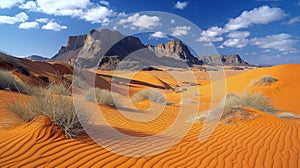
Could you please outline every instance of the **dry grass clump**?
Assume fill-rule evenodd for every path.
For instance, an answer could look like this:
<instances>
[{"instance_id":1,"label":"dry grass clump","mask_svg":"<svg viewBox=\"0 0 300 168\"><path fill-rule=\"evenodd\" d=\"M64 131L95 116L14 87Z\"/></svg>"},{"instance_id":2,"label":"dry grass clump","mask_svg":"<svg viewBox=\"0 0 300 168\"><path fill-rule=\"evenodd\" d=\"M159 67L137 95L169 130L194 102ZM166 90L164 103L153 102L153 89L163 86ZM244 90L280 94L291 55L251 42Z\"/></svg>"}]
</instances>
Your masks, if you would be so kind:
<instances>
[{"instance_id":1,"label":"dry grass clump","mask_svg":"<svg viewBox=\"0 0 300 168\"><path fill-rule=\"evenodd\" d=\"M20 92L24 93L25 84L22 82L17 80L14 76L11 71L1 70L0 68L0 89L3 90L8 90Z\"/></svg>"},{"instance_id":2,"label":"dry grass clump","mask_svg":"<svg viewBox=\"0 0 300 168\"><path fill-rule=\"evenodd\" d=\"M96 88L90 88L86 90L84 94L85 99L90 102L97 102L99 104L110 106L115 106L116 104L117 103L113 101L118 99L114 98L111 92L107 90Z\"/></svg>"},{"instance_id":3,"label":"dry grass clump","mask_svg":"<svg viewBox=\"0 0 300 168\"><path fill-rule=\"evenodd\" d=\"M250 86L267 86L277 81L277 79L271 76L267 75L263 76L262 78L251 81Z\"/></svg>"},{"instance_id":4,"label":"dry grass clump","mask_svg":"<svg viewBox=\"0 0 300 168\"><path fill-rule=\"evenodd\" d=\"M132 102L135 103L140 102L138 101L148 100L152 102L153 102L161 104L166 104L166 100L164 96L161 92L162 91L150 89L144 89L136 93L132 96Z\"/></svg>"},{"instance_id":5,"label":"dry grass clump","mask_svg":"<svg viewBox=\"0 0 300 168\"><path fill-rule=\"evenodd\" d=\"M242 93L244 94L238 95L231 93L227 95L225 106L225 110L228 109L239 107L246 107L251 108L264 112L269 113L273 113L277 111L277 109L271 105L270 106L269 98L264 96L263 96L261 92L252 94L247 92Z\"/></svg>"},{"instance_id":6,"label":"dry grass clump","mask_svg":"<svg viewBox=\"0 0 300 168\"><path fill-rule=\"evenodd\" d=\"M31 97L33 98L27 102L23 103L17 102L14 103L9 106L10 110L14 112L21 118L26 122L30 121L37 116L42 115L48 116L52 121L54 125L60 127L64 132L66 137L72 138L76 138L78 135L84 131L82 127L78 117L72 100L70 97L59 95L54 95L49 90L44 92L46 94L34 94L38 96ZM81 114L80 118L87 122L89 116Z\"/></svg>"},{"instance_id":7,"label":"dry grass clump","mask_svg":"<svg viewBox=\"0 0 300 168\"><path fill-rule=\"evenodd\" d=\"M48 87L49 90L53 93L57 95L62 95L69 96L71 93L70 85L69 88L65 82L61 82L59 83L50 83L50 85Z\"/></svg>"},{"instance_id":8,"label":"dry grass clump","mask_svg":"<svg viewBox=\"0 0 300 168\"><path fill-rule=\"evenodd\" d=\"M192 117L188 118L187 122L218 122L219 116L221 121L226 124L235 122L238 120L248 120L253 119L257 115L244 108L251 108L264 112L272 114L278 111L275 107L271 106L268 98L262 95L262 93L256 93L252 94L247 92L242 93L244 94L238 95L231 93L227 95L224 108L219 108L204 112L195 116L190 116Z\"/></svg>"}]
</instances>

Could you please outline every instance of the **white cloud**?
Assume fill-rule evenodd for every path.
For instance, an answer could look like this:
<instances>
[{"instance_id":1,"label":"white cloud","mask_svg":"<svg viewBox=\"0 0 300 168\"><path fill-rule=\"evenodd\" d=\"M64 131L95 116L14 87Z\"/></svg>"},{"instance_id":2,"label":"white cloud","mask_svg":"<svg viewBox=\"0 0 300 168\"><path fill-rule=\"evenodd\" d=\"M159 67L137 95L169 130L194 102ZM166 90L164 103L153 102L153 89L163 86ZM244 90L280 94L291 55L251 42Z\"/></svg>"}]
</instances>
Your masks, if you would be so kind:
<instances>
[{"instance_id":1,"label":"white cloud","mask_svg":"<svg viewBox=\"0 0 300 168\"><path fill-rule=\"evenodd\" d=\"M67 29L67 26L63 26L58 24L59 23L54 22L50 22L45 25L41 27L43 28L41 29L48 30L59 31L65 29Z\"/></svg>"},{"instance_id":2,"label":"white cloud","mask_svg":"<svg viewBox=\"0 0 300 168\"><path fill-rule=\"evenodd\" d=\"M300 1L296 4L300 5Z\"/></svg>"},{"instance_id":3,"label":"white cloud","mask_svg":"<svg viewBox=\"0 0 300 168\"><path fill-rule=\"evenodd\" d=\"M232 19L225 25L225 29L232 31L234 31L243 28L247 28L253 24L267 24L271 22L283 19L286 15L283 10L280 9L280 8L265 6L260 6L262 7L251 9L253 10L248 11L244 11L239 17Z\"/></svg>"},{"instance_id":4,"label":"white cloud","mask_svg":"<svg viewBox=\"0 0 300 168\"><path fill-rule=\"evenodd\" d=\"M254 38L250 40L250 44L253 45L260 47L258 48L269 49L274 49L278 51L283 52L293 53L297 51L293 46L297 41L292 39L292 37L290 34L282 33L280 34L271 35L264 37L258 38Z\"/></svg>"},{"instance_id":5,"label":"white cloud","mask_svg":"<svg viewBox=\"0 0 300 168\"><path fill-rule=\"evenodd\" d=\"M172 28L172 34L170 35L175 36L179 37L178 36L188 35L189 31L191 28L190 26L177 26L174 28Z\"/></svg>"},{"instance_id":6,"label":"white cloud","mask_svg":"<svg viewBox=\"0 0 300 168\"><path fill-rule=\"evenodd\" d=\"M235 31L230 33L226 36L229 38L244 39L250 35L250 32L248 31Z\"/></svg>"},{"instance_id":7,"label":"white cloud","mask_svg":"<svg viewBox=\"0 0 300 168\"><path fill-rule=\"evenodd\" d=\"M219 37L224 33L224 29L220 27L210 27L210 28L206 30L201 32L201 37L195 41L208 42L216 42L223 41L223 37Z\"/></svg>"},{"instance_id":8,"label":"white cloud","mask_svg":"<svg viewBox=\"0 0 300 168\"><path fill-rule=\"evenodd\" d=\"M153 28L161 25L160 20L161 19L157 16L151 16L145 15L135 14L125 19L121 19L118 23L126 27L127 25L125 24L130 24L131 27L137 27L141 29L151 29Z\"/></svg>"},{"instance_id":9,"label":"white cloud","mask_svg":"<svg viewBox=\"0 0 300 168\"><path fill-rule=\"evenodd\" d=\"M39 27L39 23L37 22L23 22L25 23L21 23L18 27L21 29L37 29Z\"/></svg>"},{"instance_id":10,"label":"white cloud","mask_svg":"<svg viewBox=\"0 0 300 168\"><path fill-rule=\"evenodd\" d=\"M249 40L245 39L238 39L234 38L236 39L228 39L225 41L224 42L222 45L227 47L242 48L248 45L249 44Z\"/></svg>"},{"instance_id":11,"label":"white cloud","mask_svg":"<svg viewBox=\"0 0 300 168\"><path fill-rule=\"evenodd\" d=\"M8 16L4 15L0 16L0 24L14 24L20 22L24 22L29 18L27 14L23 12L20 13L14 16Z\"/></svg>"},{"instance_id":12,"label":"white cloud","mask_svg":"<svg viewBox=\"0 0 300 168\"><path fill-rule=\"evenodd\" d=\"M108 21L108 17L112 15L113 15L113 11L105 7L101 6L98 6L87 10L84 15L79 18L81 18L87 21L94 23L107 23Z\"/></svg>"},{"instance_id":13,"label":"white cloud","mask_svg":"<svg viewBox=\"0 0 300 168\"><path fill-rule=\"evenodd\" d=\"M207 37L203 36L199 38L195 41L206 42L218 42L223 41L223 37Z\"/></svg>"},{"instance_id":14,"label":"white cloud","mask_svg":"<svg viewBox=\"0 0 300 168\"><path fill-rule=\"evenodd\" d=\"M150 35L150 37L155 38L167 38L167 37L166 33L160 32L162 31L158 31Z\"/></svg>"},{"instance_id":15,"label":"white cloud","mask_svg":"<svg viewBox=\"0 0 300 168\"><path fill-rule=\"evenodd\" d=\"M169 21L173 24L176 22L174 21L176 20L172 19Z\"/></svg>"},{"instance_id":16,"label":"white cloud","mask_svg":"<svg viewBox=\"0 0 300 168\"><path fill-rule=\"evenodd\" d=\"M174 8L184 10L182 9L186 8L189 3L190 2L184 1L183 2L177 1L174 7Z\"/></svg>"},{"instance_id":17,"label":"white cloud","mask_svg":"<svg viewBox=\"0 0 300 168\"><path fill-rule=\"evenodd\" d=\"M27 2L20 5L19 8L21 9L25 9L30 11L34 11L37 10L37 5L35 1L27 1Z\"/></svg>"},{"instance_id":18,"label":"white cloud","mask_svg":"<svg viewBox=\"0 0 300 168\"><path fill-rule=\"evenodd\" d=\"M267 24L271 22L283 19L286 15L283 10L279 8L266 6L260 6L262 7L252 9L252 10L247 11L243 11L240 16L230 19L228 23L223 27L216 27L218 26L211 27L201 33L200 38L197 39L197 41L206 42L219 42L224 40L223 34L227 34L228 39L224 42L223 46L236 47L241 48L247 45L247 40L244 38L246 38L250 35L250 31L236 31L243 28L247 28L252 25L255 24Z\"/></svg>"},{"instance_id":19,"label":"white cloud","mask_svg":"<svg viewBox=\"0 0 300 168\"><path fill-rule=\"evenodd\" d=\"M22 3L26 0L1 0L0 3L0 9L9 8L11 8L17 5L18 4Z\"/></svg>"},{"instance_id":20,"label":"white cloud","mask_svg":"<svg viewBox=\"0 0 300 168\"><path fill-rule=\"evenodd\" d=\"M111 17L115 16L115 12L107 7L110 3L107 1L99 1L99 4L95 4L93 3L89 0L75 0L69 1L65 0L61 1L53 0L38 0L34 1L32 0L26 2L19 6L19 8L24 9L31 11L43 13L50 15L61 16L67 16L79 18L89 22L96 23L107 23L110 17ZM105 6L98 5L101 4Z\"/></svg>"},{"instance_id":21,"label":"white cloud","mask_svg":"<svg viewBox=\"0 0 300 168\"><path fill-rule=\"evenodd\" d=\"M292 18L286 22L283 22L284 25L290 25L300 22L300 15L299 15L297 16L296 16Z\"/></svg>"},{"instance_id":22,"label":"white cloud","mask_svg":"<svg viewBox=\"0 0 300 168\"><path fill-rule=\"evenodd\" d=\"M109 4L110 6L109 1L101 0L98 2L102 5L109 6Z\"/></svg>"},{"instance_id":23,"label":"white cloud","mask_svg":"<svg viewBox=\"0 0 300 168\"><path fill-rule=\"evenodd\" d=\"M49 22L49 18L38 18L37 20L36 18L36 22L44 23L48 23Z\"/></svg>"}]
</instances>

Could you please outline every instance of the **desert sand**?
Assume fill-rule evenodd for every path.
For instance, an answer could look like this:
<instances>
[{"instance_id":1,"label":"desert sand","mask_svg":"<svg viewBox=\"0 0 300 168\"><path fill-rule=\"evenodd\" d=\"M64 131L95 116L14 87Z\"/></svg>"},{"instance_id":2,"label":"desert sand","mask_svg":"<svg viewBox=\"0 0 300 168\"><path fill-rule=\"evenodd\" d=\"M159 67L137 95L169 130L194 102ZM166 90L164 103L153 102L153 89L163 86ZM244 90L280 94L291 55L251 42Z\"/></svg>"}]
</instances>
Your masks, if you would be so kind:
<instances>
[{"instance_id":1,"label":"desert sand","mask_svg":"<svg viewBox=\"0 0 300 168\"><path fill-rule=\"evenodd\" d=\"M186 136L177 144L165 152L145 157L127 157L112 152L100 146L88 137L81 139L71 139L65 138L64 134L55 128L47 117L43 116L38 117L28 123L24 123L13 113L9 111L7 102L18 100L25 101L31 97L25 95L7 91L0 91L0 167L129 167L300 167L300 121L295 119L282 119L272 115L252 109L247 109L249 113L255 114L256 118L249 120L237 120L236 123L219 125L205 142L199 142L199 136L203 123L195 123ZM186 83L178 83L170 76L162 72L141 72L133 76L134 81L128 85L132 93L146 87L165 88L167 100L173 103L165 108L162 114L156 119L148 123L137 122L126 119L114 108L99 105L106 119L120 132L133 136L147 136L159 133L168 127L175 119L181 105L178 93L171 92L167 88L177 85L187 87L187 92L192 94L195 89L199 89L200 113L208 109L210 104L211 82L203 79L201 75L208 76L204 73L195 73L199 78L194 85L186 86ZM246 90L250 92L261 92L270 98L271 104L283 112L289 112L295 114L300 114L299 98L300 90L299 79L297 75L300 71L300 65L280 65L267 68L259 68L226 76L227 93L231 92L240 93ZM262 77L264 75L274 76L278 81L268 86L249 86L251 81ZM34 73L49 75L55 75L50 65L39 67L40 71ZM103 89L107 87L111 74L107 72L98 72L101 79L106 81ZM140 110L149 105L149 100L135 104ZM132 74L126 73L118 76L124 83ZM52 63L56 66L60 66L62 70L64 65ZM117 145L112 139L110 143ZM187 102L186 106L194 102ZM124 88L120 84L119 89ZM101 82L98 82L100 88Z\"/></svg>"}]
</instances>

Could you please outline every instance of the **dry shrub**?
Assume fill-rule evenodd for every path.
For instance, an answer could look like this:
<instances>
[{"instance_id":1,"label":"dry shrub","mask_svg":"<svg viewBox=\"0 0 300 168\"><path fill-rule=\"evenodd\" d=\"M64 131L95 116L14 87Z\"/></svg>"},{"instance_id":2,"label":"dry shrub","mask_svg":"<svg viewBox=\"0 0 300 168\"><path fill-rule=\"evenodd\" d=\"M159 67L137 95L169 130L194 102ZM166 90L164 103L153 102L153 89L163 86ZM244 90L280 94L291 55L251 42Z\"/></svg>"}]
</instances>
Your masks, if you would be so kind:
<instances>
[{"instance_id":1,"label":"dry shrub","mask_svg":"<svg viewBox=\"0 0 300 168\"><path fill-rule=\"evenodd\" d=\"M166 100L164 96L161 92L162 91L150 89L146 88L148 89L144 89L136 93L132 96L132 102L135 103L140 102L138 101L148 100L152 102L158 103L161 104L166 104Z\"/></svg>"},{"instance_id":2,"label":"dry shrub","mask_svg":"<svg viewBox=\"0 0 300 168\"><path fill-rule=\"evenodd\" d=\"M277 81L277 79L271 76L267 75L263 76L262 78L251 81L250 86L267 86Z\"/></svg>"},{"instance_id":3,"label":"dry shrub","mask_svg":"<svg viewBox=\"0 0 300 168\"><path fill-rule=\"evenodd\" d=\"M81 119L86 122L88 122L88 116L79 111L76 112L72 99L70 97L61 95L56 95L50 92L50 90L45 90L40 93L35 93L33 97L29 101L24 103L18 102L13 103L9 105L10 110L16 113L21 118L26 122L30 121L35 117L40 115L44 115L49 117L52 121L54 125L59 126L65 133L66 137L72 138L76 138L79 134L83 132L83 129L78 118L77 114L80 114Z\"/></svg>"},{"instance_id":4,"label":"dry shrub","mask_svg":"<svg viewBox=\"0 0 300 168\"><path fill-rule=\"evenodd\" d=\"M273 113L277 111L276 108L271 105L270 106L269 98L264 96L263 96L261 92L252 94L247 92L242 93L244 94L238 95L231 93L227 95L225 106L225 109L227 109L239 107L246 107L255 109L261 111L269 113Z\"/></svg>"},{"instance_id":5,"label":"dry shrub","mask_svg":"<svg viewBox=\"0 0 300 168\"><path fill-rule=\"evenodd\" d=\"M8 90L20 92L24 93L25 85L22 81L18 81L14 76L11 71L1 70L0 68L0 89L3 90Z\"/></svg>"},{"instance_id":6,"label":"dry shrub","mask_svg":"<svg viewBox=\"0 0 300 168\"><path fill-rule=\"evenodd\" d=\"M225 107L223 108L219 108L204 112L203 113L192 116L187 119L187 122L206 122L204 121L213 122L217 122L219 118L225 123L230 123L234 122L238 120L248 120L253 119L257 115L244 108L251 108L268 113L272 114L278 111L275 107L271 106L268 98L262 95L262 93L256 93L252 94L247 92L242 93L244 94L238 95L231 93L227 95L225 102Z\"/></svg>"},{"instance_id":7,"label":"dry shrub","mask_svg":"<svg viewBox=\"0 0 300 168\"><path fill-rule=\"evenodd\" d=\"M115 106L116 104L117 103L113 101L118 99L113 97L112 93L108 90L101 89L97 88L89 88L89 89L85 91L84 96L87 101L92 102L97 102L99 104L110 106Z\"/></svg>"},{"instance_id":8,"label":"dry shrub","mask_svg":"<svg viewBox=\"0 0 300 168\"><path fill-rule=\"evenodd\" d=\"M69 85L69 88L67 85L68 85L66 82L60 82L58 83L51 83L48 87L49 90L53 93L57 95L63 95L67 96L71 94L71 90Z\"/></svg>"}]
</instances>

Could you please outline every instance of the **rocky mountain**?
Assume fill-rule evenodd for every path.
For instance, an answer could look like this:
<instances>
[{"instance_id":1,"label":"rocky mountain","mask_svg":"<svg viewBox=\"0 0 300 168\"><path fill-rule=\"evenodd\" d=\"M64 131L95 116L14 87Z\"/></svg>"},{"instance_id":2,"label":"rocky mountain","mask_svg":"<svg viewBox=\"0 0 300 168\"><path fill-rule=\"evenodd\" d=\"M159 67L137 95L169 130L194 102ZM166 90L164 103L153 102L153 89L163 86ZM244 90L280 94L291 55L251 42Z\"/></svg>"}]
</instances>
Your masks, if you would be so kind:
<instances>
[{"instance_id":1,"label":"rocky mountain","mask_svg":"<svg viewBox=\"0 0 300 168\"><path fill-rule=\"evenodd\" d=\"M220 55L204 56L198 56L197 59L207 65L220 65L237 66L250 66L250 64L245 61L237 54L228 56L224 55Z\"/></svg>"},{"instance_id":2,"label":"rocky mountain","mask_svg":"<svg viewBox=\"0 0 300 168\"><path fill-rule=\"evenodd\" d=\"M50 59L48 58L37 55L30 55L32 56L24 57L26 59L40 61L46 61Z\"/></svg>"},{"instance_id":3,"label":"rocky mountain","mask_svg":"<svg viewBox=\"0 0 300 168\"><path fill-rule=\"evenodd\" d=\"M205 64L214 65L249 65L237 55L228 57L223 55L219 55L206 57L194 57L187 46L179 40L173 40L163 44L159 44L155 46L149 45L144 45L139 38L131 36L126 36L115 30L103 29L99 30L93 30L86 34L68 37L66 46L62 46L56 55L50 59L53 61L57 61L73 63L75 60L86 67L97 67L108 70L121 68L121 70L125 68L142 69L153 66L161 66L185 68L195 65L201 65Z\"/></svg>"},{"instance_id":4,"label":"rocky mountain","mask_svg":"<svg viewBox=\"0 0 300 168\"><path fill-rule=\"evenodd\" d=\"M187 63L190 65L196 64L200 65L203 64L203 63L193 56L187 46L182 43L182 41L178 40L173 40L165 44L158 44L158 45L154 47L155 46L148 45L148 48L152 51L158 56L162 57L163 56L172 58L185 61Z\"/></svg>"}]
</instances>

